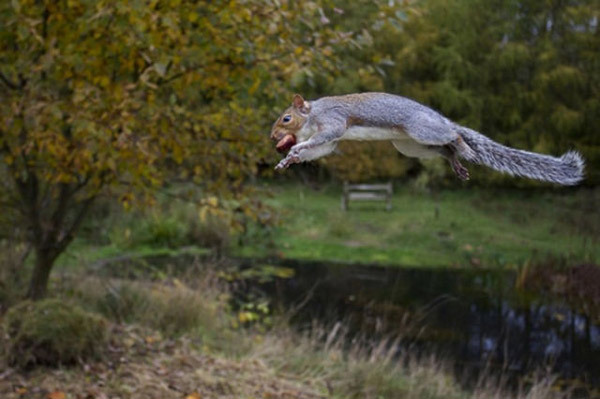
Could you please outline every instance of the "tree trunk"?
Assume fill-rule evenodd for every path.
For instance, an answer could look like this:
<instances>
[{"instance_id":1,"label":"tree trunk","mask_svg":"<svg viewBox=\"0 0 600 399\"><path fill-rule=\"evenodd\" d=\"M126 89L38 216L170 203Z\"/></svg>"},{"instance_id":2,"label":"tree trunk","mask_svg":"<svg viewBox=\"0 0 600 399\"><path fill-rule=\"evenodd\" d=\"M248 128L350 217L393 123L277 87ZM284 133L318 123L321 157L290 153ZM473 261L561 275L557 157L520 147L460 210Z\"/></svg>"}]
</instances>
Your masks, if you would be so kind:
<instances>
[{"instance_id":1,"label":"tree trunk","mask_svg":"<svg viewBox=\"0 0 600 399\"><path fill-rule=\"evenodd\" d=\"M46 295L50 272L53 266L56 257L46 251L36 251L36 257L33 271L27 296L29 299L36 300L43 299Z\"/></svg>"}]
</instances>

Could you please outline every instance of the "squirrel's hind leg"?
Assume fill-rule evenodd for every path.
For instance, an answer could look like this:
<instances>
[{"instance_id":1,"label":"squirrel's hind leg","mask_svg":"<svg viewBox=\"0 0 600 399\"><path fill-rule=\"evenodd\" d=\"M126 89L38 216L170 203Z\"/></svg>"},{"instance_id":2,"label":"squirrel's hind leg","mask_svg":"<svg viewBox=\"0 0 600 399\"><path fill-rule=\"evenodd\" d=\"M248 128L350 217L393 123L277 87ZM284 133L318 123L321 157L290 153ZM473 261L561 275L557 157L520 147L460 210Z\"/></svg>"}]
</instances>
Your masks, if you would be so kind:
<instances>
[{"instance_id":1,"label":"squirrel's hind leg","mask_svg":"<svg viewBox=\"0 0 600 399\"><path fill-rule=\"evenodd\" d=\"M448 160L453 170L459 179L464 181L469 180L470 177L468 169L461 164L459 160L458 155L455 149L448 145L440 148L440 153L444 158Z\"/></svg>"}]
</instances>

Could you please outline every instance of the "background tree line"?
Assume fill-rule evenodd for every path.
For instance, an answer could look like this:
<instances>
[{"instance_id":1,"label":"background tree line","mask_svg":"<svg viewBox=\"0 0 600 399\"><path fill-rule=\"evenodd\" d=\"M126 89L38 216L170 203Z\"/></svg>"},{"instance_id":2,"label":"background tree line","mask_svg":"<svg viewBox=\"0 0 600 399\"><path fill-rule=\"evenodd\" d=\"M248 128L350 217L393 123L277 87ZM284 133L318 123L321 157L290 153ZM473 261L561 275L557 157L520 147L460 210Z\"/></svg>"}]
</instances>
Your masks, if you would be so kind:
<instances>
[{"instance_id":1,"label":"background tree line","mask_svg":"<svg viewBox=\"0 0 600 399\"><path fill-rule=\"evenodd\" d=\"M338 48L344 67L334 78L308 76L300 87L315 97L332 93L379 90L407 96L429 105L455 121L482 132L500 142L519 148L559 155L570 149L578 149L587 160L585 184L594 185L600 181L600 137L598 130L600 119L600 4L592 0L438 0L428 1L375 3L366 1L338 5L344 14L331 13L334 26L358 32L355 47ZM369 145L369 153L364 153L364 144L347 144L341 149L350 156L323 161L340 177L358 180L371 177L401 176L408 170L421 167L408 160L396 161L398 157L388 144ZM535 183L515 179L485 170L478 170L471 184L531 185ZM350 166L359 164L359 170Z\"/></svg>"}]
</instances>

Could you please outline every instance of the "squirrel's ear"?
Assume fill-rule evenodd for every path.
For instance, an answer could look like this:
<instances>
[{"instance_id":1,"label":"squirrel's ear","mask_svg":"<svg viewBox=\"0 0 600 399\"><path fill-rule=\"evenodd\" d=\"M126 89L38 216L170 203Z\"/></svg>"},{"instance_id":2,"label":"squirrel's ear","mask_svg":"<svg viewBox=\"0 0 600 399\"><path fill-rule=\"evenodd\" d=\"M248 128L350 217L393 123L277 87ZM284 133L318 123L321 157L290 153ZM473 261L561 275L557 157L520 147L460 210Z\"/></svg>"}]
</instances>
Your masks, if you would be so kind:
<instances>
[{"instance_id":1,"label":"squirrel's ear","mask_svg":"<svg viewBox=\"0 0 600 399\"><path fill-rule=\"evenodd\" d=\"M292 102L293 106L302 113L307 115L310 111L310 107L309 103L305 101L301 95L297 94L295 94Z\"/></svg>"},{"instance_id":2,"label":"squirrel's ear","mask_svg":"<svg viewBox=\"0 0 600 399\"><path fill-rule=\"evenodd\" d=\"M301 108L304 104L304 100L302 96L298 94L295 94L292 102L295 108Z\"/></svg>"}]
</instances>

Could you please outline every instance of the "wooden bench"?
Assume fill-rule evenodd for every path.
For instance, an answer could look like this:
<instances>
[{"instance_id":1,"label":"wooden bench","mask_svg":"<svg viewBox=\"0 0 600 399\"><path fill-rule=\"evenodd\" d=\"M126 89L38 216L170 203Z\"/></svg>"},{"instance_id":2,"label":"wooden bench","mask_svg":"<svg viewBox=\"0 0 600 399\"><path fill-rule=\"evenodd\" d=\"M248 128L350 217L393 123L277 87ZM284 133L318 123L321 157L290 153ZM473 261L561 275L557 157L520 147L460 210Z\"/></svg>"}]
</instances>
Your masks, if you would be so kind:
<instances>
[{"instance_id":1,"label":"wooden bench","mask_svg":"<svg viewBox=\"0 0 600 399\"><path fill-rule=\"evenodd\" d=\"M391 211L392 206L391 201L393 190L391 182L384 184L351 184L344 182L343 194L342 195L341 207L343 211L347 211L351 200L356 201L386 201L386 211Z\"/></svg>"}]
</instances>

